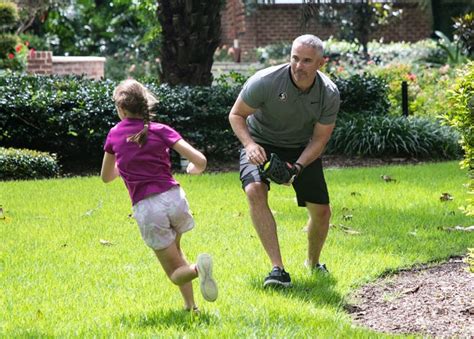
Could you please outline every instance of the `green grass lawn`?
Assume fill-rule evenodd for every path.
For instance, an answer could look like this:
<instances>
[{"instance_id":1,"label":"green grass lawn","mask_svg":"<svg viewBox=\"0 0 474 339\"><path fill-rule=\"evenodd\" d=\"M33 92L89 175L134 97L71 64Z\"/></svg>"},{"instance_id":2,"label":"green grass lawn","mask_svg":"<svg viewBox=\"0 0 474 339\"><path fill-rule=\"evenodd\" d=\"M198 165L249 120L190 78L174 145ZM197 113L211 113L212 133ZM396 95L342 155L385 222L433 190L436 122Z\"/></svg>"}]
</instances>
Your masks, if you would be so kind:
<instances>
[{"instance_id":1,"label":"green grass lawn","mask_svg":"<svg viewBox=\"0 0 474 339\"><path fill-rule=\"evenodd\" d=\"M245 197L240 187L238 173L210 174L199 176L176 175L186 192L196 220L196 228L184 235L182 245L189 259L194 260L199 253L208 252L214 256L216 277L220 290L219 300L207 304L199 293L198 282L194 282L196 298L203 314L196 318L182 311L182 301L178 289L169 282L150 249L145 246L133 219L128 194L120 179L106 186L96 177L0 183L0 200L5 218L0 220L0 336L81 336L243 337L354 337L383 336L353 325L343 306L355 288L390 271L420 263L443 260L452 255L463 255L474 243L473 233L447 232L442 228L472 224L472 220L458 211L466 199L466 173L454 162L410 166L393 166L370 168L328 169L326 173L333 209L332 226L322 257L331 272L330 277L310 276L303 265L306 252L306 234L302 230L307 218L305 209L297 208L292 188L272 185L270 203L279 227L279 236L286 267L292 276L294 287L286 291L262 290L262 280L270 269L268 260L252 226ZM439 196L449 192L454 200L441 203ZM390 175L396 182L385 182L380 175ZM101 244L101 240L109 241L111 245Z\"/></svg>"}]
</instances>

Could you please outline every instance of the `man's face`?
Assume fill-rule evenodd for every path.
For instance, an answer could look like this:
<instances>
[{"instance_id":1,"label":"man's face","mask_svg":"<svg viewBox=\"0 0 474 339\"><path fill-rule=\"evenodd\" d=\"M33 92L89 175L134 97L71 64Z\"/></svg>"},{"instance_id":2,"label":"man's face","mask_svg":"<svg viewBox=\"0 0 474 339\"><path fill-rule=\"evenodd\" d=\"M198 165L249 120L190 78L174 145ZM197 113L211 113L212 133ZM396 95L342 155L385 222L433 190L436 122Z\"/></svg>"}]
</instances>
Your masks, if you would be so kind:
<instances>
[{"instance_id":1,"label":"man's face","mask_svg":"<svg viewBox=\"0 0 474 339\"><path fill-rule=\"evenodd\" d=\"M319 55L317 51L313 48L309 46L302 44L296 44L292 46L291 54L291 58L290 62L291 72L293 79L297 85L307 85L307 86L312 84L316 75L316 71L323 66L324 62L323 57Z\"/></svg>"}]
</instances>

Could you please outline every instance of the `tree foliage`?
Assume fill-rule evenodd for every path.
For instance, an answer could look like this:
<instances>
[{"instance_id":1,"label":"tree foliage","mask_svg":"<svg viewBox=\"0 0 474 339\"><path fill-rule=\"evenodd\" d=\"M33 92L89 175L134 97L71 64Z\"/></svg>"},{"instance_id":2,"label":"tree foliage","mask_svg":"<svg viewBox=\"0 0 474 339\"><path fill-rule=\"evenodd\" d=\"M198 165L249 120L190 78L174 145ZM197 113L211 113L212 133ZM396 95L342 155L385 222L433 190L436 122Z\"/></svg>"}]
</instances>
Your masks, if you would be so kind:
<instances>
[{"instance_id":1,"label":"tree foliage","mask_svg":"<svg viewBox=\"0 0 474 339\"><path fill-rule=\"evenodd\" d=\"M401 17L402 9L395 10L393 6L393 1L389 0L383 3L371 0L349 1L337 4L310 0L305 0L303 8L303 21L306 23L313 19L318 20L327 25L336 25L340 28L339 33L339 38L345 40L351 41L355 40L361 45L364 55L368 57L368 44L371 33L381 26L388 25L393 19Z\"/></svg>"}]
</instances>

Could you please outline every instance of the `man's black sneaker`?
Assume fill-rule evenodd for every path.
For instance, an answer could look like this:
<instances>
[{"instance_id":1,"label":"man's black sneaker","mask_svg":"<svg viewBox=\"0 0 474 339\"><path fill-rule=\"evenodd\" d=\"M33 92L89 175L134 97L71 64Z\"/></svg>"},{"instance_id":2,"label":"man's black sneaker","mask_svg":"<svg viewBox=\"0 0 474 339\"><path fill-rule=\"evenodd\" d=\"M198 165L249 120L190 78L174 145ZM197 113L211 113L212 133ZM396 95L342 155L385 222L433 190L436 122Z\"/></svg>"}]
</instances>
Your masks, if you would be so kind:
<instances>
[{"instance_id":1,"label":"man's black sneaker","mask_svg":"<svg viewBox=\"0 0 474 339\"><path fill-rule=\"evenodd\" d=\"M329 274L329 272L325 264L319 264L319 263L312 267L309 267L308 261L306 260L304 264L306 266L304 267L310 268L312 272L322 273L325 274Z\"/></svg>"},{"instance_id":2,"label":"man's black sneaker","mask_svg":"<svg viewBox=\"0 0 474 339\"><path fill-rule=\"evenodd\" d=\"M290 287L291 285L291 281L290 274L288 273L283 269L279 267L275 266L266 278L265 278L263 286L266 287Z\"/></svg>"}]
</instances>

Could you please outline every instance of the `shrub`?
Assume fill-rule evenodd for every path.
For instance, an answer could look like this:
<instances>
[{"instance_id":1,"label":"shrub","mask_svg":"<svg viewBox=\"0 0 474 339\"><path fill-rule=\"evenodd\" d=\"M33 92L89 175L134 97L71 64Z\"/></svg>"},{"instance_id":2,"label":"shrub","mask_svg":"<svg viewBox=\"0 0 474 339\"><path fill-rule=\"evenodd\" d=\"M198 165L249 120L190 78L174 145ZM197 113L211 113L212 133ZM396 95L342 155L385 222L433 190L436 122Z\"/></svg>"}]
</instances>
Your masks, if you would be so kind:
<instances>
[{"instance_id":1,"label":"shrub","mask_svg":"<svg viewBox=\"0 0 474 339\"><path fill-rule=\"evenodd\" d=\"M449 94L450 109L444 116L445 120L458 131L461 135L460 143L464 151L464 159L461 163L461 168L467 168L469 172L469 192L474 195L474 61L471 61L459 70L456 80ZM465 211L467 215L474 215L474 201L469 198L467 207Z\"/></svg>"},{"instance_id":2,"label":"shrub","mask_svg":"<svg viewBox=\"0 0 474 339\"><path fill-rule=\"evenodd\" d=\"M0 4L0 69L23 70L26 66L27 46L23 45L20 38L17 35L9 33L14 31L14 26L18 19L18 8L13 2L3 1Z\"/></svg>"},{"instance_id":3,"label":"shrub","mask_svg":"<svg viewBox=\"0 0 474 339\"><path fill-rule=\"evenodd\" d=\"M460 155L460 148L457 142L458 135L454 130L432 119L411 117L372 116L366 117L353 116L339 119L327 148L327 154L338 154L354 156L388 157L412 157L430 159L457 159Z\"/></svg>"},{"instance_id":4,"label":"shrub","mask_svg":"<svg viewBox=\"0 0 474 339\"><path fill-rule=\"evenodd\" d=\"M453 18L454 24L453 26L455 30L454 31L455 35L454 40L455 40L462 44L463 48L462 52L467 56L474 57L474 12L470 12L465 14L464 16Z\"/></svg>"},{"instance_id":5,"label":"shrub","mask_svg":"<svg viewBox=\"0 0 474 339\"><path fill-rule=\"evenodd\" d=\"M386 82L380 77L366 73L362 74L363 75L356 74L346 78L340 77L333 79L340 92L341 100L340 110L342 114L347 113L353 113L365 115L381 115L386 114L390 106L390 102L387 98L387 94L388 88Z\"/></svg>"},{"instance_id":6,"label":"shrub","mask_svg":"<svg viewBox=\"0 0 474 339\"><path fill-rule=\"evenodd\" d=\"M390 114L398 116L402 114L402 98L401 87L402 81L406 81L408 85L408 102L409 114L417 116L428 116L434 118L444 113L448 105L446 94L454 77L455 69L447 65L437 68L428 66L424 64L406 64L395 63L381 67L371 67L369 72L385 79L389 87L388 96L391 105L390 110Z\"/></svg>"},{"instance_id":7,"label":"shrub","mask_svg":"<svg viewBox=\"0 0 474 339\"><path fill-rule=\"evenodd\" d=\"M165 83L159 86L149 86L159 99L159 103L156 107L156 120L168 124L177 130L187 139L211 158L224 160L236 157L239 144L228 122L228 115L240 89L240 85L228 86L196 87L182 86L171 87Z\"/></svg>"},{"instance_id":8,"label":"shrub","mask_svg":"<svg viewBox=\"0 0 474 339\"><path fill-rule=\"evenodd\" d=\"M112 91L117 83L110 80L96 81L73 76L62 77L56 76L18 75L0 77L0 141L4 146L20 148L31 148L56 153L62 163L76 161L99 164L103 153L102 147L107 133L111 127L119 121L112 98ZM151 83L146 84L157 96L161 101L157 108L156 120L169 124L177 130L197 147L205 152L207 156L222 159L228 158L233 155L232 149L237 149L238 143L231 130L227 117L231 107L238 93L243 78L234 76L232 85L221 80L217 86L209 87L173 87Z\"/></svg>"},{"instance_id":9,"label":"shrub","mask_svg":"<svg viewBox=\"0 0 474 339\"><path fill-rule=\"evenodd\" d=\"M29 179L51 178L57 176L59 172L59 167L56 160L56 156L53 154L24 149L4 148L0 146L0 180Z\"/></svg>"},{"instance_id":10,"label":"shrub","mask_svg":"<svg viewBox=\"0 0 474 339\"><path fill-rule=\"evenodd\" d=\"M10 27L16 23L19 19L18 10L17 5L12 2L8 2L2 1L4 2L0 2L0 29L5 29L5 27L9 28Z\"/></svg>"},{"instance_id":11,"label":"shrub","mask_svg":"<svg viewBox=\"0 0 474 339\"><path fill-rule=\"evenodd\" d=\"M60 160L75 158L82 161L87 160L95 161L101 157L103 144L106 132L112 127L117 120L115 109L112 99L112 93L115 83L110 81L103 81L99 82L74 76L61 77L55 76L21 75L15 75L0 77L0 132L0 141L3 145L11 147L36 149L42 151L46 151L58 154Z\"/></svg>"}]
</instances>

